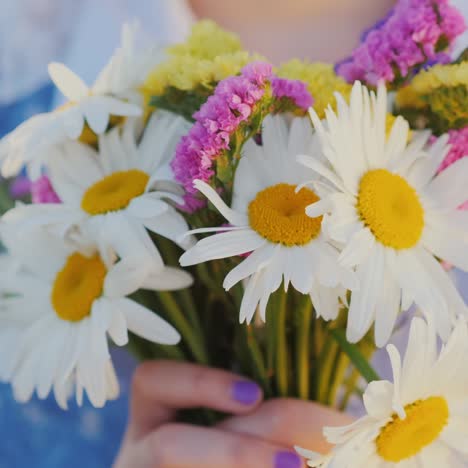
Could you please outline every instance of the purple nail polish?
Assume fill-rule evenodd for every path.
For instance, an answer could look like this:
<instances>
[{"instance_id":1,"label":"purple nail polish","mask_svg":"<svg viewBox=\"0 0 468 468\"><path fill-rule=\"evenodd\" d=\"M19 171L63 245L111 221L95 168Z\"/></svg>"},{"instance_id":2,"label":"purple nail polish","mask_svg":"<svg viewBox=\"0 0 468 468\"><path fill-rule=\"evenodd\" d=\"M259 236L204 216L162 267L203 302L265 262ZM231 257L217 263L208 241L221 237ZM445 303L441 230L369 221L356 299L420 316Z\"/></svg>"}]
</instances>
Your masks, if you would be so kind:
<instances>
[{"instance_id":1,"label":"purple nail polish","mask_svg":"<svg viewBox=\"0 0 468 468\"><path fill-rule=\"evenodd\" d=\"M292 452L279 452L276 454L274 468L302 468L302 459L296 454Z\"/></svg>"},{"instance_id":2,"label":"purple nail polish","mask_svg":"<svg viewBox=\"0 0 468 468\"><path fill-rule=\"evenodd\" d=\"M258 401L261 395L261 391L260 387L256 384L252 382L248 381L238 381L234 383L232 390L232 395L233 399L240 403L247 405L251 405Z\"/></svg>"}]
</instances>

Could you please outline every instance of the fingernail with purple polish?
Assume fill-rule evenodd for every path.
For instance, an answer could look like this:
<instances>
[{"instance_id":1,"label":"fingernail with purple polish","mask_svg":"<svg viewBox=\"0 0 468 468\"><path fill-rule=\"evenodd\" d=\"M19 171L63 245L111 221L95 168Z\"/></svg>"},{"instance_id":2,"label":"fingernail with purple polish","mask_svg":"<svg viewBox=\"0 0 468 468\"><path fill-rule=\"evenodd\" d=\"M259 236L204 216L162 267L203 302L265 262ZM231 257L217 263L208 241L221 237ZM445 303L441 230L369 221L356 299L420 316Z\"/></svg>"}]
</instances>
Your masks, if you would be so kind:
<instances>
[{"instance_id":1,"label":"fingernail with purple polish","mask_svg":"<svg viewBox=\"0 0 468 468\"><path fill-rule=\"evenodd\" d=\"M292 452L278 452L276 455L274 468L302 468L302 459L296 454Z\"/></svg>"},{"instance_id":2,"label":"fingernail with purple polish","mask_svg":"<svg viewBox=\"0 0 468 468\"><path fill-rule=\"evenodd\" d=\"M261 393L260 387L256 384L252 382L248 381L238 381L233 384L232 395L233 399L240 403L247 405L251 405L259 400Z\"/></svg>"}]
</instances>

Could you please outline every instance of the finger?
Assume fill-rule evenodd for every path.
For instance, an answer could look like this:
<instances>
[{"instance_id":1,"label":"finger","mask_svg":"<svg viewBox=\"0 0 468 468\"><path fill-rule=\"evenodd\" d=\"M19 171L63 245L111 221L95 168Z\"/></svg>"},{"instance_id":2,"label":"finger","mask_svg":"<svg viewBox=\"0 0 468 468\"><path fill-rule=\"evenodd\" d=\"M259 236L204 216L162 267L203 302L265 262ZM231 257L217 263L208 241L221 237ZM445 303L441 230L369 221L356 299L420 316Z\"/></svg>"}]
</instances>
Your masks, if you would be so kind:
<instances>
[{"instance_id":1,"label":"finger","mask_svg":"<svg viewBox=\"0 0 468 468\"><path fill-rule=\"evenodd\" d=\"M244 416L236 416L225 420L217 426L222 429L266 439L280 445L291 447L297 445L322 453L327 452L330 448L322 433L323 426L339 426L349 424L352 420L349 416L316 403L292 399L275 399L267 401L252 413Z\"/></svg>"},{"instance_id":2,"label":"finger","mask_svg":"<svg viewBox=\"0 0 468 468\"><path fill-rule=\"evenodd\" d=\"M161 468L184 468L189 466L193 468L299 468L304 468L305 464L295 452L274 444L249 436L231 433L212 428L202 428L194 426L178 424L168 424L161 427L142 441L141 452L149 455L148 467Z\"/></svg>"},{"instance_id":3,"label":"finger","mask_svg":"<svg viewBox=\"0 0 468 468\"><path fill-rule=\"evenodd\" d=\"M137 436L151 430L172 418L176 410L185 408L200 407L205 407L233 414L244 414L250 411L258 405L263 396L261 388L256 384L240 376L223 371L187 363L179 363L171 361L152 361L144 363L138 367L134 375L131 408L131 425L135 430Z\"/></svg>"}]
</instances>

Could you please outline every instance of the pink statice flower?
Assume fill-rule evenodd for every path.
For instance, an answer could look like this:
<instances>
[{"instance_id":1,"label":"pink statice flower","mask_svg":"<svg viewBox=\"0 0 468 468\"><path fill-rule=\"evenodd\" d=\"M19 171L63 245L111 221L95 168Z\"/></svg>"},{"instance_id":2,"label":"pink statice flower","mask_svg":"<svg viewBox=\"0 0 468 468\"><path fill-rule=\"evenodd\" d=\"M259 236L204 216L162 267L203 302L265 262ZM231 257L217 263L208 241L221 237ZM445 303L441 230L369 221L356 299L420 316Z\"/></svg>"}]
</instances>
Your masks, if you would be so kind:
<instances>
[{"instance_id":1,"label":"pink statice flower","mask_svg":"<svg viewBox=\"0 0 468 468\"><path fill-rule=\"evenodd\" d=\"M450 145L450 149L439 167L438 172L439 173L443 171L460 159L464 157L468 157L468 127L457 130L451 130L448 132L449 136L448 144ZM445 261L440 262L446 271L452 270L453 266L450 262ZM468 210L468 188L467 191L467 200L459 206L459 210ZM437 137L433 136L429 139L429 144L433 144L437 141Z\"/></svg>"},{"instance_id":2,"label":"pink statice flower","mask_svg":"<svg viewBox=\"0 0 468 468\"><path fill-rule=\"evenodd\" d=\"M450 150L441 164L439 171L440 172L450 166L455 162L460 159L464 157L468 157L468 127L465 127L459 130L452 130L448 131L449 137ZM467 192L467 200L468 198L468 190ZM468 173L467 175L467 181L468 179Z\"/></svg>"},{"instance_id":3,"label":"pink statice flower","mask_svg":"<svg viewBox=\"0 0 468 468\"><path fill-rule=\"evenodd\" d=\"M49 179L45 174L38 179L31 183L31 192L32 202L36 204L39 203L61 203L61 201L51 184Z\"/></svg>"},{"instance_id":4,"label":"pink statice flower","mask_svg":"<svg viewBox=\"0 0 468 468\"><path fill-rule=\"evenodd\" d=\"M443 53L449 50L454 40L465 31L466 25L462 14L447 0L400 0L383 20L379 21L374 27L366 31L362 38L361 44L355 50L352 55L336 65L336 71L348 81L352 82L359 80L375 86L381 79L390 84L398 79L404 79L409 76L414 69L424 66L428 63L436 64L446 60L447 54Z\"/></svg>"},{"instance_id":5,"label":"pink statice flower","mask_svg":"<svg viewBox=\"0 0 468 468\"><path fill-rule=\"evenodd\" d=\"M272 80L273 95L279 99L285 98L291 100L294 104L294 105L303 110L308 110L313 104L313 99L307 88L307 85L303 82L299 80L293 80L275 77Z\"/></svg>"},{"instance_id":6,"label":"pink statice flower","mask_svg":"<svg viewBox=\"0 0 468 468\"><path fill-rule=\"evenodd\" d=\"M267 95L266 90L271 87L274 98L281 99L286 98L302 109L307 110L312 103L312 98L306 88L305 84L299 81L276 78L273 74L272 67L269 63L261 62L253 62L243 68L240 75L230 77L219 82L213 94L194 115L195 123L187 135L182 138L177 147L172 166L175 178L184 188L186 192L184 205L182 209L191 213L203 207L205 203L197 197L197 191L193 186L193 181L197 179L207 182L215 175L216 167L216 160L222 153L231 150L231 139L241 125L249 121L255 112L260 101Z\"/></svg>"}]
</instances>

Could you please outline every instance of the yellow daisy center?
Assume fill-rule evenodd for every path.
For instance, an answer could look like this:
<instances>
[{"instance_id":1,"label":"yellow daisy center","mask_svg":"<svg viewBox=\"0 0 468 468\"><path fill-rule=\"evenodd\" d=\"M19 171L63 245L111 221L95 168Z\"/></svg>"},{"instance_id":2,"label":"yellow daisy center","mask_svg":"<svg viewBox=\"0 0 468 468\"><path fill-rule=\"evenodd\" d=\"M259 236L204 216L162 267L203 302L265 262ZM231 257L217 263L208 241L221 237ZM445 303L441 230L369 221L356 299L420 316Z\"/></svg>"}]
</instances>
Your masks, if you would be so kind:
<instances>
[{"instance_id":1,"label":"yellow daisy center","mask_svg":"<svg viewBox=\"0 0 468 468\"><path fill-rule=\"evenodd\" d=\"M305 207L319 200L318 196L311 190L303 187L298 193L295 192L296 186L282 183L267 188L257 194L256 198L249 204L248 213L251 227L263 237L274 243L278 243L288 246L302 245L306 244L316 237L320 233L322 217L311 218L305 214Z\"/></svg>"},{"instance_id":2,"label":"yellow daisy center","mask_svg":"<svg viewBox=\"0 0 468 468\"><path fill-rule=\"evenodd\" d=\"M63 268L56 276L53 286L51 296L51 301L56 313L61 319L73 322L77 322L90 315L92 304L102 293L104 281L107 272L106 268L98 253L91 257L87 257L79 253L75 253L69 256Z\"/></svg>"},{"instance_id":3,"label":"yellow daisy center","mask_svg":"<svg viewBox=\"0 0 468 468\"><path fill-rule=\"evenodd\" d=\"M446 400L441 397L431 397L424 400L419 400L405 407L406 419L401 419L395 414L390 422L382 428L379 435L376 440L377 452L385 461L397 463L413 456L420 452L423 448L429 445L436 440L448 422L449 414L449 409Z\"/></svg>"},{"instance_id":4,"label":"yellow daisy center","mask_svg":"<svg viewBox=\"0 0 468 468\"><path fill-rule=\"evenodd\" d=\"M82 209L91 215L96 215L119 210L126 208L133 198L140 196L144 193L149 179L149 175L142 171L135 169L117 172L105 177L88 188L83 196L81 203Z\"/></svg>"},{"instance_id":5,"label":"yellow daisy center","mask_svg":"<svg viewBox=\"0 0 468 468\"><path fill-rule=\"evenodd\" d=\"M361 179L357 203L357 208L363 222L383 245L397 249L403 249L410 248L416 245L421 237L424 226L424 211L416 191L410 186L404 178L385 169L378 169L367 172Z\"/></svg>"}]
</instances>

